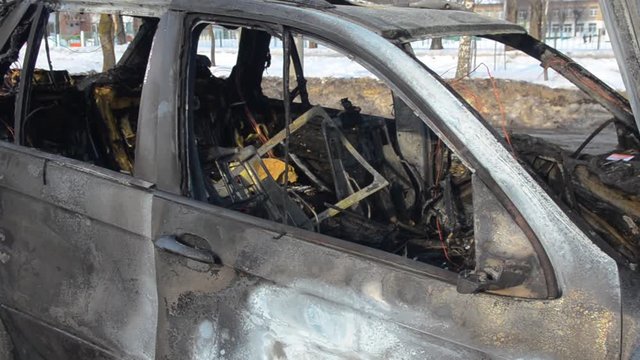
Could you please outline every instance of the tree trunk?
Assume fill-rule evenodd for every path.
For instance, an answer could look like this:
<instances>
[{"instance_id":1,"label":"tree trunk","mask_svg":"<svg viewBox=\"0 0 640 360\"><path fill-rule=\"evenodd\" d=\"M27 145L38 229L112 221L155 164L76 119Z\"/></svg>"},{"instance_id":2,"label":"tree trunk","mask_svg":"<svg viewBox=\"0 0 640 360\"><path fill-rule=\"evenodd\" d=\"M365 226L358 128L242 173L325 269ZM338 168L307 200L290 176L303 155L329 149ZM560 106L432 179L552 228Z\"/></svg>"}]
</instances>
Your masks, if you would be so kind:
<instances>
[{"instance_id":1,"label":"tree trunk","mask_svg":"<svg viewBox=\"0 0 640 360\"><path fill-rule=\"evenodd\" d=\"M462 78L468 75L470 71L471 63L471 36L463 36L460 40L459 50L458 55L458 62L456 70L456 79Z\"/></svg>"},{"instance_id":2,"label":"tree trunk","mask_svg":"<svg viewBox=\"0 0 640 360\"><path fill-rule=\"evenodd\" d=\"M212 66L216 66L215 51L215 45L216 47L215 40L215 32L212 24L206 28L210 37L210 42L211 46L210 53L210 59Z\"/></svg>"},{"instance_id":3,"label":"tree trunk","mask_svg":"<svg viewBox=\"0 0 640 360\"><path fill-rule=\"evenodd\" d=\"M439 38L433 38L431 43L430 48L432 50L441 50L443 49L442 38L438 37Z\"/></svg>"},{"instance_id":4,"label":"tree trunk","mask_svg":"<svg viewBox=\"0 0 640 360\"><path fill-rule=\"evenodd\" d=\"M542 27L541 41L545 41L547 33L550 33L549 10L549 0L544 0L544 5L542 19L542 24L541 29Z\"/></svg>"},{"instance_id":5,"label":"tree trunk","mask_svg":"<svg viewBox=\"0 0 640 360\"><path fill-rule=\"evenodd\" d=\"M133 20L133 28L134 36L138 33L140 26L141 28L142 23L142 19L137 17L134 17Z\"/></svg>"},{"instance_id":6,"label":"tree trunk","mask_svg":"<svg viewBox=\"0 0 640 360\"><path fill-rule=\"evenodd\" d=\"M115 31L117 42L117 44L121 45L126 44L127 41L126 36L122 15L120 13L116 13L118 14L114 15L116 28Z\"/></svg>"},{"instance_id":7,"label":"tree trunk","mask_svg":"<svg viewBox=\"0 0 640 360\"><path fill-rule=\"evenodd\" d=\"M517 0L507 0L504 2L504 6L505 20L506 20L510 22L515 23L517 22ZM512 47L506 46L504 51L510 51L514 50Z\"/></svg>"},{"instance_id":8,"label":"tree trunk","mask_svg":"<svg viewBox=\"0 0 640 360\"><path fill-rule=\"evenodd\" d=\"M109 70L115 66L115 57L114 46L113 41L114 37L113 20L111 16L107 14L102 14L99 21L98 30L103 56L103 72Z\"/></svg>"},{"instance_id":9,"label":"tree trunk","mask_svg":"<svg viewBox=\"0 0 640 360\"><path fill-rule=\"evenodd\" d=\"M505 5L505 20L510 21L508 22L516 23L517 21L517 8L518 10L517 0L506 0Z\"/></svg>"},{"instance_id":10,"label":"tree trunk","mask_svg":"<svg viewBox=\"0 0 640 360\"><path fill-rule=\"evenodd\" d=\"M543 28L544 6L544 0L532 0L530 7L530 17L529 32L531 36L539 40L543 40Z\"/></svg>"},{"instance_id":11,"label":"tree trunk","mask_svg":"<svg viewBox=\"0 0 640 360\"><path fill-rule=\"evenodd\" d=\"M456 70L456 78L462 78L468 75L471 70L471 36L462 36L460 40L457 69ZM464 4L466 9L473 12L474 4L474 0L465 0Z\"/></svg>"}]
</instances>

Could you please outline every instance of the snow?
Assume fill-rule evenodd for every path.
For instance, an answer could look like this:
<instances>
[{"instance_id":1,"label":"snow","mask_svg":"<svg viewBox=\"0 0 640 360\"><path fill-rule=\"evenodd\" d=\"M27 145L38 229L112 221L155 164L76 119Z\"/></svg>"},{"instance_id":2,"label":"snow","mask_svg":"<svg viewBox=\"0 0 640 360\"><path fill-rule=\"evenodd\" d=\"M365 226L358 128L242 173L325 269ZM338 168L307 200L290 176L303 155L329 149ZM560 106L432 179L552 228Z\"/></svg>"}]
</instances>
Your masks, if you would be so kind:
<instances>
[{"instance_id":1,"label":"snow","mask_svg":"<svg viewBox=\"0 0 640 360\"><path fill-rule=\"evenodd\" d=\"M506 52L481 44L478 48L474 62L477 68L470 76L474 78L485 78L491 76L496 78L525 81L548 86L554 88L573 88L574 86L552 70L549 70L549 81L543 79L543 70L537 61L520 52ZM357 62L326 47L314 49L305 48L304 57L304 69L306 77L328 77L341 78L376 77ZM611 49L600 50L584 49L568 50L568 55L613 88L619 90L624 90L624 86L616 60ZM73 73L100 72L102 67L102 54L99 47L70 48L59 46L52 46L50 52L53 69L66 69ZM450 44L445 44L445 50L429 50L421 47L417 44L415 52L419 60L446 79L454 77L457 59L457 50ZM211 71L217 76L228 76L235 62L237 54L235 47L216 48L216 65ZM272 58L270 67L264 72L268 76L282 76L282 49L276 40L271 49ZM48 68L44 46L40 50L36 66L44 69ZM197 52L210 57L210 42L201 40ZM126 49L126 45L116 45L116 57L120 58Z\"/></svg>"},{"instance_id":2,"label":"snow","mask_svg":"<svg viewBox=\"0 0 640 360\"><path fill-rule=\"evenodd\" d=\"M475 61L477 70L471 74L471 78L485 78L492 76L496 78L523 81L544 85L554 88L574 88L576 87L553 70L549 69L548 74L549 80L545 82L543 69L538 61L522 53L508 53L496 59L495 55L485 52L479 52ZM618 65L612 51L611 50L604 52L575 53L570 55L576 62L584 67L614 89L621 90L625 89ZM417 57L430 68L445 78L453 78L455 74L457 58L457 52L450 50L429 51L425 50L417 52Z\"/></svg>"},{"instance_id":3,"label":"snow","mask_svg":"<svg viewBox=\"0 0 640 360\"><path fill-rule=\"evenodd\" d=\"M71 48L60 46L57 47L50 44L51 63L54 70L68 70L71 74L75 74L95 72L101 72L103 60L101 50L99 46L95 46L80 48ZM42 45L36 63L36 68L49 69L46 53ZM119 59L126 50L127 45L115 45L116 59ZM23 47L18 58L24 60L25 47ZM13 67L21 67L21 60Z\"/></svg>"}]
</instances>

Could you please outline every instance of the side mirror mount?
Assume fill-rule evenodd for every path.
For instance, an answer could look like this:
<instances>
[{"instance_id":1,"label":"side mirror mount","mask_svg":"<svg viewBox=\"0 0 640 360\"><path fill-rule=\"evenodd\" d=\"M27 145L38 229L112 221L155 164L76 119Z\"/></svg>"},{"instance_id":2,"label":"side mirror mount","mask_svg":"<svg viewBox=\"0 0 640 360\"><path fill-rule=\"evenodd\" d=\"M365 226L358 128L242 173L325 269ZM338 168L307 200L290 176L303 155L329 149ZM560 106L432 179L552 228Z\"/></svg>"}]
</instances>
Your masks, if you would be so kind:
<instances>
[{"instance_id":1,"label":"side mirror mount","mask_svg":"<svg viewBox=\"0 0 640 360\"><path fill-rule=\"evenodd\" d=\"M491 190L475 174L472 179L473 185L474 229L475 243L475 268L459 274L457 285L458 292L463 293L491 292L497 294L516 297L541 299L549 296L543 270L537 254L529 239L521 228Z\"/></svg>"},{"instance_id":2,"label":"side mirror mount","mask_svg":"<svg viewBox=\"0 0 640 360\"><path fill-rule=\"evenodd\" d=\"M526 270L508 269L507 270L500 268L496 269L489 268L479 271L471 270L465 270L458 274L457 291L463 294L468 294L494 290L501 290L511 288L523 284L526 278Z\"/></svg>"}]
</instances>

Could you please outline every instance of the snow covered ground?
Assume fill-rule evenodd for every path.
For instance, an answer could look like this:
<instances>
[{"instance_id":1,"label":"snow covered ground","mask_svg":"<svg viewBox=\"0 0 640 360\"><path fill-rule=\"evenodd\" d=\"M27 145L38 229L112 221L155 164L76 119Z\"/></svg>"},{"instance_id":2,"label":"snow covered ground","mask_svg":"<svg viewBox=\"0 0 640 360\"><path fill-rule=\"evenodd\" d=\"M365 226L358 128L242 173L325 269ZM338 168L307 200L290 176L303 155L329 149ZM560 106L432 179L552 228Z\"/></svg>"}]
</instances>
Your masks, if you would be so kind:
<instances>
[{"instance_id":1,"label":"snow covered ground","mask_svg":"<svg viewBox=\"0 0 640 360\"><path fill-rule=\"evenodd\" d=\"M543 80L543 70L537 61L521 53L497 51L483 46L478 49L474 63L479 67L471 76L475 78L485 78L491 75L497 78L526 81L558 88L570 88L574 86L553 71L549 70L549 81ZM330 49L321 47L317 49L305 49L304 61L305 75L309 77L375 77L369 71L354 61ZM566 52L579 63L615 89L624 90L624 86L612 49L591 50L581 49ZM101 72L102 54L99 47L70 48L62 47L51 47L51 59L54 69L66 69L73 73ZM454 47L435 51L417 47L416 54L420 60L437 73L446 78L454 78L458 51ZM236 60L236 49L231 47L216 48L216 66L212 70L218 76L227 76ZM275 46L272 50L272 64L266 71L266 76L282 76L282 49ZM43 48L36 64L40 68L49 68ZM201 42L197 53L209 56L210 50L208 42ZM117 59L125 52L126 45L116 46Z\"/></svg>"}]
</instances>

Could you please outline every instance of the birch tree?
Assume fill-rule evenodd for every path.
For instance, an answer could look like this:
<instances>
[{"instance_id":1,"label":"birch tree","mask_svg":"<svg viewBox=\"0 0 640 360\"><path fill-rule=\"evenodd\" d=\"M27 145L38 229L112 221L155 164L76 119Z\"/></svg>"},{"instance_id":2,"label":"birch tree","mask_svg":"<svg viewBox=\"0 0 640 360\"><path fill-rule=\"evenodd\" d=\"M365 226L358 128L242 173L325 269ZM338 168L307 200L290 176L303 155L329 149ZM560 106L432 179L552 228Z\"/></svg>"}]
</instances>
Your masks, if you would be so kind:
<instances>
[{"instance_id":1,"label":"birch tree","mask_svg":"<svg viewBox=\"0 0 640 360\"><path fill-rule=\"evenodd\" d=\"M460 40L459 50L458 55L458 62L456 70L456 78L461 78L465 76L470 72L471 68L471 42L472 40L470 36L462 36ZM466 10L473 11L475 4L474 0L465 0L464 5Z\"/></svg>"}]
</instances>

